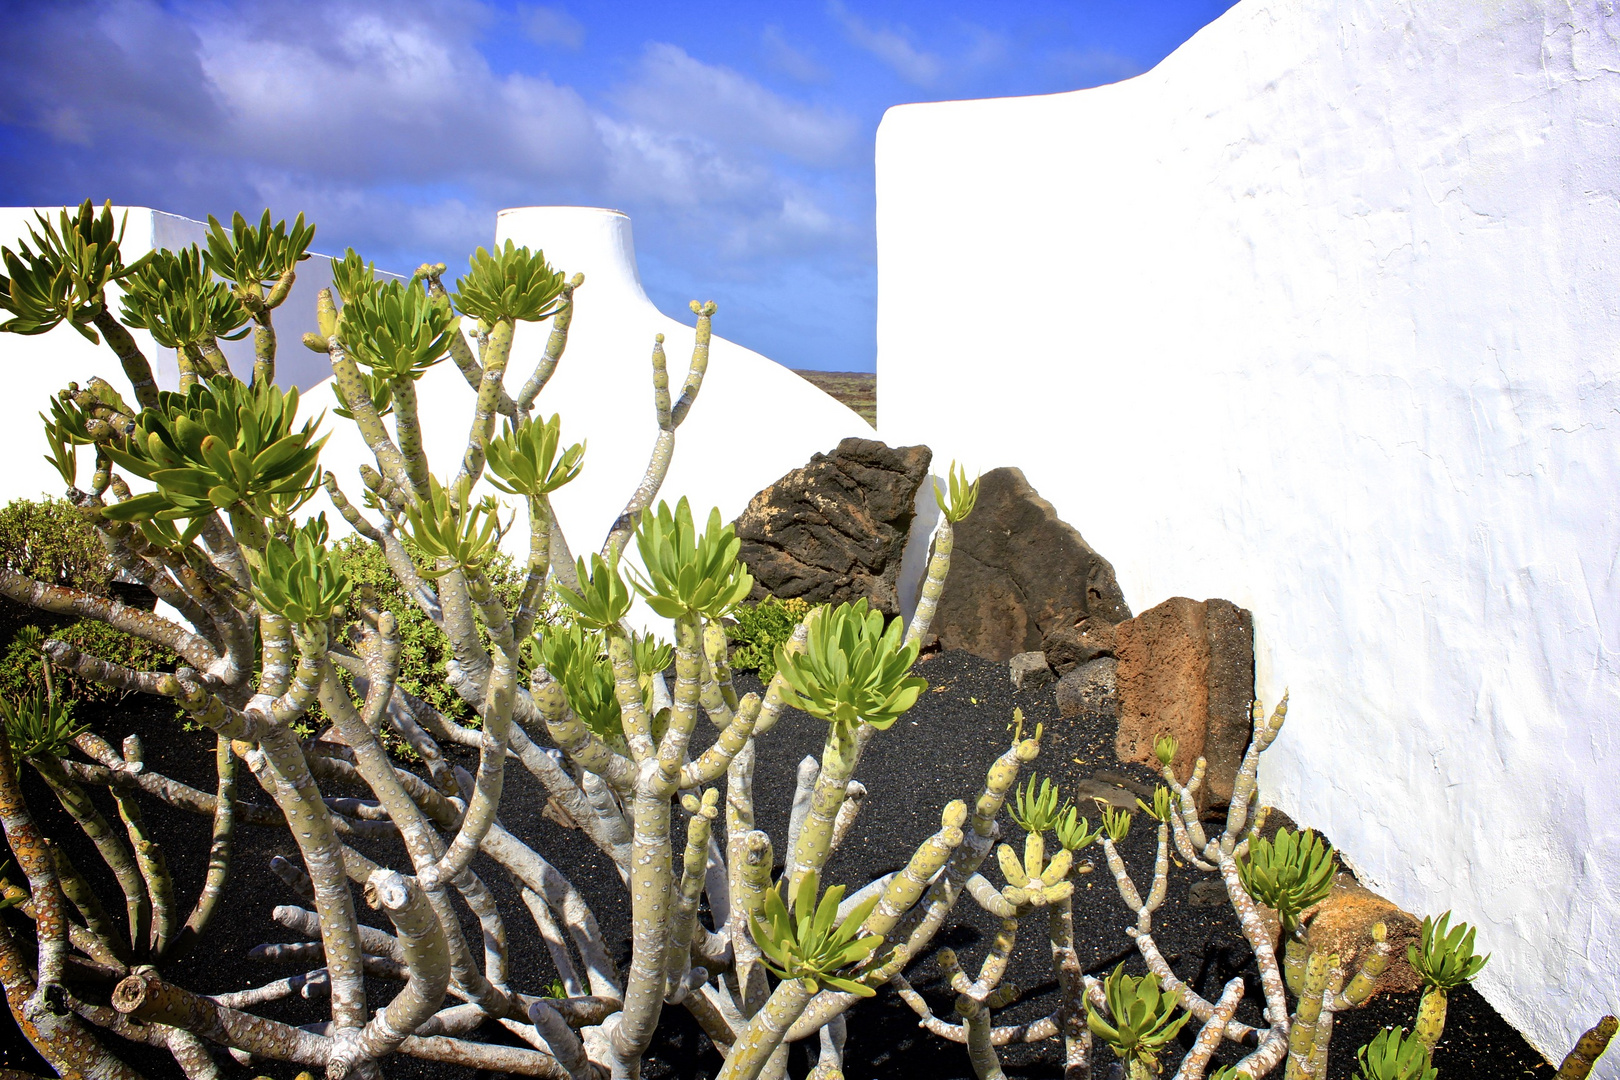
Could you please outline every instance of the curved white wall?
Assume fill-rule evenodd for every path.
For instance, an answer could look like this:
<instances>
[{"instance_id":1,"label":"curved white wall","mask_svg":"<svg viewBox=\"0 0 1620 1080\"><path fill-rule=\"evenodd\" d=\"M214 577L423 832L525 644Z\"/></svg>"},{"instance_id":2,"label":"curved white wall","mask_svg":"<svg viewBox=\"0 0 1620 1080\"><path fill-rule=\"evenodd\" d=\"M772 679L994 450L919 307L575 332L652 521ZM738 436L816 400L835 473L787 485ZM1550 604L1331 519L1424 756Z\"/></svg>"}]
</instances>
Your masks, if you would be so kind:
<instances>
[{"instance_id":1,"label":"curved white wall","mask_svg":"<svg viewBox=\"0 0 1620 1080\"><path fill-rule=\"evenodd\" d=\"M1230 598L1255 612L1260 692L1269 703L1292 686L1291 720L1261 771L1267 800L1326 832L1371 885L1415 912L1456 911L1494 956L1476 984L1502 1014L1556 1061L1603 1012L1620 1012L1620 460L1620 19L1599 3L1242 1L1147 75L1117 85L1051 97L912 105L890 110L878 134L879 351L885 441L922 442L979 470L1014 464L1113 564L1134 611L1176 595ZM1620 1055L1610 1052L1595 1075L1620 1077Z\"/></svg>"}]
</instances>

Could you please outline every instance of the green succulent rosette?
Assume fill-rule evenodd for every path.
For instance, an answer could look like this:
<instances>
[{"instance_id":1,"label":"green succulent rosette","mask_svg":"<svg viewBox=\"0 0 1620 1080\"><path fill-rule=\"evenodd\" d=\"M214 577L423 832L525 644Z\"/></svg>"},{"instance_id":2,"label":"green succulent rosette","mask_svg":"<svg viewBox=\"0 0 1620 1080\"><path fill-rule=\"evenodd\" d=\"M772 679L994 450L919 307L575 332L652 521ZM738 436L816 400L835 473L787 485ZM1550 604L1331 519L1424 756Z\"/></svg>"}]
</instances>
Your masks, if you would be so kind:
<instances>
[{"instance_id":1,"label":"green succulent rosette","mask_svg":"<svg viewBox=\"0 0 1620 1080\"><path fill-rule=\"evenodd\" d=\"M336 330L339 341L356 362L369 368L377 377L389 379L418 378L448 354L452 335L456 332L456 316L433 302L417 284L392 280L375 287L358 290L345 304Z\"/></svg>"},{"instance_id":2,"label":"green succulent rosette","mask_svg":"<svg viewBox=\"0 0 1620 1080\"><path fill-rule=\"evenodd\" d=\"M253 595L262 607L297 625L320 623L342 613L350 598L353 585L328 550L327 525L323 514L293 531L286 539L272 538L266 545L263 556L252 569Z\"/></svg>"},{"instance_id":3,"label":"green succulent rosette","mask_svg":"<svg viewBox=\"0 0 1620 1080\"><path fill-rule=\"evenodd\" d=\"M924 678L908 675L917 658L921 643L902 644L903 629L900 618L892 619L885 630L882 613L871 609L865 598L811 614L805 651L792 656L781 645L776 648L778 671L787 683L786 702L831 724L848 725L863 723L882 731L913 705L928 683Z\"/></svg>"},{"instance_id":4,"label":"green succulent rosette","mask_svg":"<svg viewBox=\"0 0 1620 1080\"><path fill-rule=\"evenodd\" d=\"M105 309L105 288L121 281L140 267L147 257L125 266L119 247L127 220L119 224L115 233L110 201L97 213L88 199L72 214L62 210L55 224L44 214L36 212L38 227L29 226L29 243L21 244L18 251L0 247L4 273L0 275L0 310L12 316L0 323L0 331L29 336L44 333L65 322L90 341L99 343L99 336L90 325Z\"/></svg>"},{"instance_id":5,"label":"green succulent rosette","mask_svg":"<svg viewBox=\"0 0 1620 1080\"><path fill-rule=\"evenodd\" d=\"M1166 1044L1172 1041L1192 1016L1186 1011L1178 1017L1173 1014L1180 1003L1179 994L1164 992L1156 976L1151 973L1138 977L1127 976L1121 963L1103 982L1108 1016L1104 1017L1090 1000L1086 1002L1086 1024L1094 1035L1108 1044L1122 1059L1140 1062L1151 1070L1157 1068L1157 1055Z\"/></svg>"},{"instance_id":6,"label":"green succulent rosette","mask_svg":"<svg viewBox=\"0 0 1620 1080\"><path fill-rule=\"evenodd\" d=\"M576 443L560 451L560 416L555 414L546 421L534 421L515 428L508 425L500 436L487 443L486 453L491 483L505 493L536 497L550 494L575 479L582 468L585 443Z\"/></svg>"},{"instance_id":7,"label":"green succulent rosette","mask_svg":"<svg viewBox=\"0 0 1620 1080\"><path fill-rule=\"evenodd\" d=\"M504 531L498 519L499 506L491 495L475 501L470 498L471 484L465 480L449 489L430 476L427 493L414 504L404 508L409 536L429 560L430 565L421 568L424 576L438 578L456 568L472 574L481 573L498 551L499 541ZM440 560L449 560L448 568L437 565Z\"/></svg>"},{"instance_id":8,"label":"green succulent rosette","mask_svg":"<svg viewBox=\"0 0 1620 1080\"><path fill-rule=\"evenodd\" d=\"M157 408L143 410L128 438L105 447L114 462L132 474L152 482L158 489L103 508L102 513L109 521L193 521L182 538L189 541L201 527L202 520L217 509L263 519L286 513L289 496L300 497L314 490L319 454L328 436L314 437L319 418L295 428L299 397L296 388L286 391L271 385L247 385L227 376L195 385L184 393L161 392Z\"/></svg>"},{"instance_id":9,"label":"green succulent rosette","mask_svg":"<svg viewBox=\"0 0 1620 1080\"><path fill-rule=\"evenodd\" d=\"M124 282L125 295L121 304L121 319L128 327L148 330L159 344L170 349L197 346L214 339L237 340L251 331L251 315L239 296L228 284L214 279L204 265L199 247L192 245L178 252L163 250L153 252Z\"/></svg>"},{"instance_id":10,"label":"green succulent rosette","mask_svg":"<svg viewBox=\"0 0 1620 1080\"><path fill-rule=\"evenodd\" d=\"M1331 890L1334 871L1333 851L1312 830L1296 833L1285 828L1278 831L1273 839L1258 839L1252 842L1248 856L1237 863L1239 877L1248 895L1277 912L1285 940L1295 932L1301 912L1326 898Z\"/></svg>"},{"instance_id":11,"label":"green succulent rosette","mask_svg":"<svg viewBox=\"0 0 1620 1080\"><path fill-rule=\"evenodd\" d=\"M0 698L0 718L4 724L5 735L15 753L23 757L61 757L67 754L75 738L89 727L75 722L72 715L73 701L61 701L36 690L17 699Z\"/></svg>"},{"instance_id":12,"label":"green succulent rosette","mask_svg":"<svg viewBox=\"0 0 1620 1080\"><path fill-rule=\"evenodd\" d=\"M829 888L817 904L818 876L814 870L805 873L790 903L783 901L789 886L786 877L765 893L762 914L750 918L750 932L763 955L766 966L781 979L802 979L810 993L817 993L824 986L864 997L873 997L876 991L861 981L840 976L835 973L866 960L884 940L882 935L856 936L881 897L872 895L839 920L837 911L846 890L842 885Z\"/></svg>"},{"instance_id":13,"label":"green succulent rosette","mask_svg":"<svg viewBox=\"0 0 1620 1080\"><path fill-rule=\"evenodd\" d=\"M565 275L551 268L541 251L532 252L526 247L516 247L510 239L492 253L480 246L471 258L469 273L457 279L453 302L455 309L489 326L503 319L518 321L539 321L549 317L562 307Z\"/></svg>"},{"instance_id":14,"label":"green succulent rosette","mask_svg":"<svg viewBox=\"0 0 1620 1080\"><path fill-rule=\"evenodd\" d=\"M653 610L664 617L701 616L711 619L721 618L750 594L754 581L738 559L740 543L732 526L722 525L718 509L711 510L704 534L698 535L688 501L682 497L673 513L665 502L643 512L635 538L647 573L646 579L632 576L632 582Z\"/></svg>"}]
</instances>

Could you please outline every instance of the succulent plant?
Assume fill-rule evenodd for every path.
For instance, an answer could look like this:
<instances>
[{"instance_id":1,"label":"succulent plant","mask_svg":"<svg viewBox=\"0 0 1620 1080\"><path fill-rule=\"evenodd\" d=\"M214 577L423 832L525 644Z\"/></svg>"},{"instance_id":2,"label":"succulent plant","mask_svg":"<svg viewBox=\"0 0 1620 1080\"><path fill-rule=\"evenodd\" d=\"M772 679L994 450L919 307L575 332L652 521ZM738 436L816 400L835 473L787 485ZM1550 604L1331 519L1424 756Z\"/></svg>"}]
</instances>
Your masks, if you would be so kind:
<instances>
[{"instance_id":1,"label":"succulent plant","mask_svg":"<svg viewBox=\"0 0 1620 1080\"><path fill-rule=\"evenodd\" d=\"M0 698L0 717L4 723L6 736L13 750L22 757L60 757L66 755L75 737L89 728L87 724L75 724L72 714L73 701L59 701L53 696L36 690L15 699Z\"/></svg>"},{"instance_id":2,"label":"succulent plant","mask_svg":"<svg viewBox=\"0 0 1620 1080\"><path fill-rule=\"evenodd\" d=\"M130 436L119 445L109 444L106 451L119 466L155 484L158 489L103 508L103 517L116 521L192 519L186 538L194 535L204 517L217 509L252 517L270 517L285 508L273 497L313 491L319 452L327 437L315 438L315 420L295 429L299 397L296 388L284 392L273 385L248 386L226 376L179 393L165 392L159 395L159 408L143 410ZM263 538L242 536L251 545Z\"/></svg>"},{"instance_id":3,"label":"succulent plant","mask_svg":"<svg viewBox=\"0 0 1620 1080\"><path fill-rule=\"evenodd\" d=\"M448 354L452 334L458 331L455 317L436 304L415 284L392 280L373 288L360 290L345 304L336 335L349 354L379 377L388 379L417 378Z\"/></svg>"},{"instance_id":4,"label":"succulent plant","mask_svg":"<svg viewBox=\"0 0 1620 1080\"><path fill-rule=\"evenodd\" d=\"M1098 802L1101 813L1102 829L1112 843L1117 844L1122 842L1128 834L1133 820L1132 812L1111 806L1099 798Z\"/></svg>"},{"instance_id":5,"label":"succulent plant","mask_svg":"<svg viewBox=\"0 0 1620 1080\"><path fill-rule=\"evenodd\" d=\"M1429 1065L1428 1048L1414 1035L1408 1037L1403 1029L1385 1028L1376 1035L1369 1044L1360 1048L1357 1055L1359 1064L1358 1080L1436 1080L1439 1072Z\"/></svg>"},{"instance_id":6,"label":"succulent plant","mask_svg":"<svg viewBox=\"0 0 1620 1080\"><path fill-rule=\"evenodd\" d=\"M1173 760L1179 745L1179 741L1169 734L1162 734L1156 740L1154 746L1154 754L1161 766L1168 768Z\"/></svg>"},{"instance_id":7,"label":"succulent plant","mask_svg":"<svg viewBox=\"0 0 1620 1080\"><path fill-rule=\"evenodd\" d=\"M498 552L499 540L504 531L498 519L498 506L491 496L473 502L469 496L471 484L464 480L449 490L430 476L427 494L416 503L404 509L411 539L435 564L446 559L449 565L424 567L422 573L428 577L439 577L453 569L478 574Z\"/></svg>"},{"instance_id":8,"label":"succulent plant","mask_svg":"<svg viewBox=\"0 0 1620 1080\"><path fill-rule=\"evenodd\" d=\"M577 618L581 625L598 630L615 629L630 609L630 595L615 565L593 553L589 570L583 558L577 560L576 573L579 584L578 591L559 584L557 593L563 601L577 613Z\"/></svg>"},{"instance_id":9,"label":"succulent plant","mask_svg":"<svg viewBox=\"0 0 1620 1080\"><path fill-rule=\"evenodd\" d=\"M754 581L738 559L740 543L732 526L722 524L718 509L712 509L703 535L697 534L688 501L682 497L672 514L666 502L643 512L635 538L647 573L646 579L632 578L634 585L655 612L669 618L702 616L711 619L721 618L750 593Z\"/></svg>"},{"instance_id":10,"label":"succulent plant","mask_svg":"<svg viewBox=\"0 0 1620 1080\"><path fill-rule=\"evenodd\" d=\"M1151 973L1138 977L1127 976L1121 963L1103 982L1108 1014L1105 1018L1088 998L1086 1022L1091 1032L1106 1043L1126 1062L1132 1077L1158 1073L1158 1052L1176 1036L1192 1015L1184 1012L1178 1017L1174 1015L1180 999L1178 994L1164 992L1156 975Z\"/></svg>"},{"instance_id":11,"label":"succulent plant","mask_svg":"<svg viewBox=\"0 0 1620 1080\"><path fill-rule=\"evenodd\" d=\"M941 490L937 481L934 485L935 496L942 513L949 522L956 523L966 518L976 505L979 489L979 478L968 483L965 471L953 462L948 477L948 494Z\"/></svg>"},{"instance_id":12,"label":"succulent plant","mask_svg":"<svg viewBox=\"0 0 1620 1080\"><path fill-rule=\"evenodd\" d=\"M564 695L575 715L594 732L616 747L623 742L622 713L614 691L614 674L605 654L601 633L574 624L550 629L540 640L539 657L546 670L562 687Z\"/></svg>"},{"instance_id":13,"label":"succulent plant","mask_svg":"<svg viewBox=\"0 0 1620 1080\"><path fill-rule=\"evenodd\" d=\"M508 425L501 436L488 442L486 451L491 483L504 492L532 497L550 494L575 479L582 469L585 442L575 443L558 453L560 442L560 416L555 414L548 420L531 422L516 428Z\"/></svg>"},{"instance_id":14,"label":"succulent plant","mask_svg":"<svg viewBox=\"0 0 1620 1080\"><path fill-rule=\"evenodd\" d=\"M12 316L0 324L0 330L27 336L44 333L65 321L93 343L100 340L90 324L105 311L105 288L140 268L145 258L125 267L119 250L125 223L120 223L115 234L110 201L98 213L87 199L72 216L64 209L55 225L45 214L36 212L39 229L29 226L31 245L23 244L17 252L0 247L5 274L0 277L0 309Z\"/></svg>"},{"instance_id":15,"label":"succulent plant","mask_svg":"<svg viewBox=\"0 0 1620 1080\"><path fill-rule=\"evenodd\" d=\"M1299 834L1285 828L1278 830L1273 839L1257 839L1251 845L1247 859L1237 860L1239 879L1251 897L1275 911L1281 924L1281 939L1284 943L1296 933L1300 914L1327 897L1331 890L1334 871L1333 851L1310 829Z\"/></svg>"},{"instance_id":16,"label":"succulent plant","mask_svg":"<svg viewBox=\"0 0 1620 1080\"><path fill-rule=\"evenodd\" d=\"M1155 788L1153 800L1151 806L1139 798L1136 805L1150 817L1164 824L1169 824L1172 810L1172 799L1169 789L1161 785Z\"/></svg>"},{"instance_id":17,"label":"succulent plant","mask_svg":"<svg viewBox=\"0 0 1620 1080\"><path fill-rule=\"evenodd\" d=\"M1060 845L1067 850L1077 853L1096 841L1102 834L1101 829L1091 829L1088 820L1080 815L1077 807L1071 805L1061 813L1053 828Z\"/></svg>"},{"instance_id":18,"label":"succulent plant","mask_svg":"<svg viewBox=\"0 0 1620 1080\"><path fill-rule=\"evenodd\" d=\"M1419 943L1407 947L1408 962L1425 986L1414 1026L1414 1036L1432 1052L1444 1030L1449 992L1474 979L1490 957L1474 954L1475 929L1464 922L1449 927L1450 911L1436 919L1426 916L1421 924Z\"/></svg>"},{"instance_id":19,"label":"succulent plant","mask_svg":"<svg viewBox=\"0 0 1620 1080\"><path fill-rule=\"evenodd\" d=\"M1054 829L1069 806L1067 802L1059 804L1059 791L1049 778L1041 778L1038 791L1036 787L1036 777L1031 775L1022 788L1015 788L1015 798L1008 811L1015 822L1028 833L1040 833Z\"/></svg>"},{"instance_id":20,"label":"succulent plant","mask_svg":"<svg viewBox=\"0 0 1620 1080\"><path fill-rule=\"evenodd\" d=\"M292 532L289 543L274 537L267 543L262 558L253 569L253 594L262 607L300 625L323 622L343 612L353 586L328 551L326 522L323 513Z\"/></svg>"},{"instance_id":21,"label":"succulent plant","mask_svg":"<svg viewBox=\"0 0 1620 1080\"><path fill-rule=\"evenodd\" d=\"M199 247L193 245L178 252L159 250L126 276L120 317L127 326L148 330L159 344L171 349L198 346L215 339L236 340L250 332L250 313L236 292L223 282L214 280L204 266Z\"/></svg>"},{"instance_id":22,"label":"succulent plant","mask_svg":"<svg viewBox=\"0 0 1620 1080\"><path fill-rule=\"evenodd\" d=\"M835 974L868 958L884 940L881 935L856 936L881 897L874 895L859 904L840 921L837 910L845 892L843 885L830 887L817 904L818 874L810 870L803 877L790 902L785 900L789 888L786 877L764 895L763 916L751 917L750 928L753 939L764 955L766 966L782 979L802 979L811 993L817 993L822 985L864 997L873 997L876 991L863 982Z\"/></svg>"},{"instance_id":23,"label":"succulent plant","mask_svg":"<svg viewBox=\"0 0 1620 1080\"><path fill-rule=\"evenodd\" d=\"M920 648L918 642L902 645L902 623L896 618L884 629L883 616L863 599L811 615L805 652L791 655L781 645L776 648L778 671L790 688L783 696L791 704L831 724L852 725L862 722L882 731L911 706L928 683L922 678L908 675Z\"/></svg>"},{"instance_id":24,"label":"succulent plant","mask_svg":"<svg viewBox=\"0 0 1620 1080\"><path fill-rule=\"evenodd\" d=\"M209 216L204 265L212 273L236 286L238 295L251 305L257 302L268 308L277 307L285 295L284 287L277 296L276 286L280 279L299 262L309 258L308 249L314 238L315 226L307 224L300 213L290 230L284 220L272 224L272 213L266 208L258 226L251 226L240 212L233 214L229 233L213 215ZM273 287L270 297L264 298L261 292L266 285Z\"/></svg>"},{"instance_id":25,"label":"succulent plant","mask_svg":"<svg viewBox=\"0 0 1620 1080\"><path fill-rule=\"evenodd\" d=\"M492 253L480 246L471 258L469 273L457 279L453 304L458 311L491 325L500 320L537 321L547 318L560 309L566 279L564 274L551 268L540 251L531 252L527 247L516 247L509 238L503 247L499 247Z\"/></svg>"},{"instance_id":26,"label":"succulent plant","mask_svg":"<svg viewBox=\"0 0 1620 1080\"><path fill-rule=\"evenodd\" d=\"M331 268L334 290L345 306L377 288L374 264L364 260L352 248L348 248L342 257L333 259ZM329 336L337 332L336 326L330 328L322 327L322 333Z\"/></svg>"}]
</instances>

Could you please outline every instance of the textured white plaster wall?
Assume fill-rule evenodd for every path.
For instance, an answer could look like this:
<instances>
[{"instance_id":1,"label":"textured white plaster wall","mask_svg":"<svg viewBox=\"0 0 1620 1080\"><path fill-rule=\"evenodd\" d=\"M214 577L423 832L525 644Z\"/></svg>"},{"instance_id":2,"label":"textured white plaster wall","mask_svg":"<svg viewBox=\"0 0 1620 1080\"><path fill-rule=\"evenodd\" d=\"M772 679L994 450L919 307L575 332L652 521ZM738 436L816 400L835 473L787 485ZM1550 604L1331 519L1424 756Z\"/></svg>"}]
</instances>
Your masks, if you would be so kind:
<instances>
[{"instance_id":1,"label":"textured white plaster wall","mask_svg":"<svg viewBox=\"0 0 1620 1080\"><path fill-rule=\"evenodd\" d=\"M0 337L0 372L5 378L6 393L0 397L0 451L7 465L0 473L0 504L15 499L60 494L64 486L55 469L43 460L46 449L37 414L48 410L48 399L71 381L85 382L98 375L127 396L131 391L121 366L105 343L93 344L68 326L59 326L46 334L27 337L9 334ZM305 332L315 330L314 308L317 292L331 283L330 260L317 255L300 264L295 286L273 317L279 340L277 381L306 388L329 376L330 364L298 343ZM115 220L125 221L121 250L127 263L159 247L174 250L205 242L206 224L143 207L114 207ZM17 252L23 243L33 247L28 230L38 228L36 213L43 213L58 227L60 207L40 208L0 208L0 244ZM178 387L178 370L173 351L156 346L148 332L136 329L132 333L151 364L160 387L172 390ZM252 371L252 335L239 341L220 343L234 370L246 378ZM109 290L109 304L116 315L122 293L116 286ZM89 454L81 454L81 469L90 469Z\"/></svg>"},{"instance_id":2,"label":"textured white plaster wall","mask_svg":"<svg viewBox=\"0 0 1620 1080\"><path fill-rule=\"evenodd\" d=\"M1136 612L1176 595L1230 598L1255 612L1260 692L1269 704L1291 686L1291 720L1261 770L1264 796L1300 821L1323 829L1372 886L1419 914L1454 909L1494 956L1476 984L1497 1009L1555 1061L1600 1014L1620 1011L1620 576L1620 442L1620 252L1620 20L1609 3L1242 1L1145 76L1107 87L1048 97L903 106L885 116L877 142L881 430L889 444L922 441L978 470L1013 464L1112 562ZM1620 1056L1610 1053L1596 1075L1620 1077Z\"/></svg>"}]
</instances>

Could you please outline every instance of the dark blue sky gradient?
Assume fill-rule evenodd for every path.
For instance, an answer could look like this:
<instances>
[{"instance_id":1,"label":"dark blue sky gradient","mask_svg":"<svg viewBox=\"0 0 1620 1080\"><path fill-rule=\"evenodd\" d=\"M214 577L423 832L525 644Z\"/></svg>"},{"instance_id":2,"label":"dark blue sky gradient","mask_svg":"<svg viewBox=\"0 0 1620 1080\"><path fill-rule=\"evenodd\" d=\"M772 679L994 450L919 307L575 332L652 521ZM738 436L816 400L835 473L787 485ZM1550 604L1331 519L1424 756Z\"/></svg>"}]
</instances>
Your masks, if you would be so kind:
<instances>
[{"instance_id":1,"label":"dark blue sky gradient","mask_svg":"<svg viewBox=\"0 0 1620 1080\"><path fill-rule=\"evenodd\" d=\"M1110 83L1146 71L1231 5L1222 0L1008 2L997 6L944 2L677 5L645 2L558 5L384 0L0 3L0 205L47 205L109 198L192 216L306 212L318 225L317 249L334 253L352 245L384 267L403 272L428 259L462 267L471 248L490 240L497 208L544 203L611 206L632 214L643 280L658 306L679 318L695 296L719 301L718 332L793 367L869 371L874 368L876 285L872 149L876 128L887 107L908 102L1051 93Z\"/></svg>"}]
</instances>

